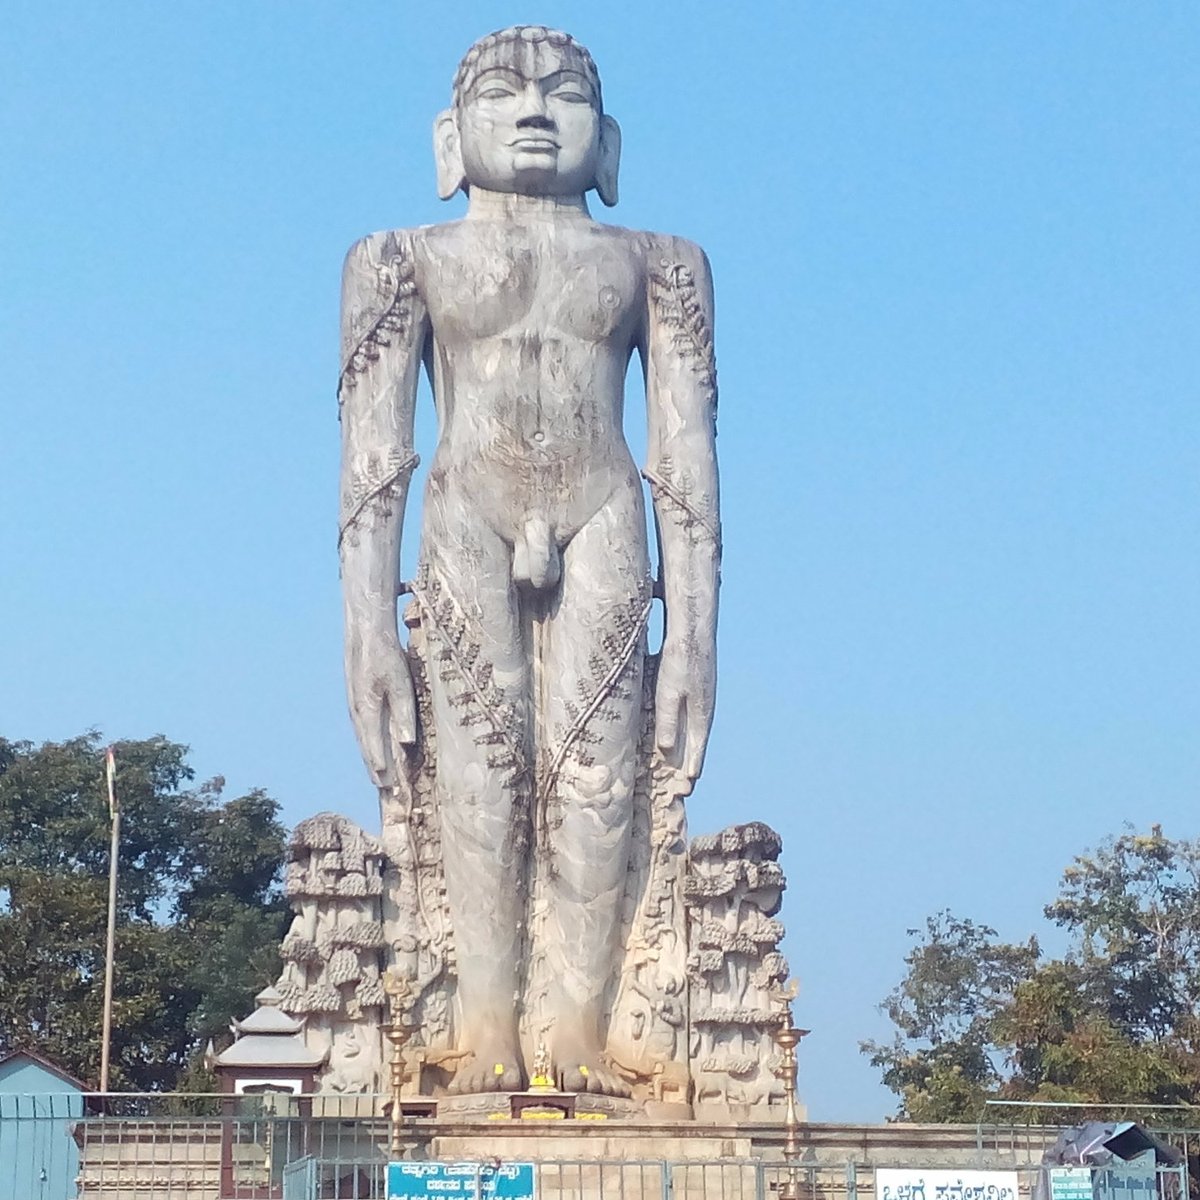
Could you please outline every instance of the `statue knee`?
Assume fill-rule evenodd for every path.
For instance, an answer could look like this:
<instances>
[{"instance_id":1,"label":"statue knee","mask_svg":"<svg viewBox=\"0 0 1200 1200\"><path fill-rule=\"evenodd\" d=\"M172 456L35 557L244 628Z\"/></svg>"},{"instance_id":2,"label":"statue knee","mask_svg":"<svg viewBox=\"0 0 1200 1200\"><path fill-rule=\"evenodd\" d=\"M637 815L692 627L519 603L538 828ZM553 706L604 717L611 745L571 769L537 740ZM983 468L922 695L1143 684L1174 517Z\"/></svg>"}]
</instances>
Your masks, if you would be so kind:
<instances>
[{"instance_id":1,"label":"statue knee","mask_svg":"<svg viewBox=\"0 0 1200 1200\"><path fill-rule=\"evenodd\" d=\"M600 819L603 825L610 827L620 823L631 807L634 776L633 763L609 764L597 763L589 765L574 763L564 767L559 777L559 796L572 807Z\"/></svg>"},{"instance_id":2,"label":"statue knee","mask_svg":"<svg viewBox=\"0 0 1200 1200\"><path fill-rule=\"evenodd\" d=\"M472 808L483 802L490 782L488 773L479 761L454 759L449 756L439 756L437 767L437 779L438 787L444 798L456 806Z\"/></svg>"}]
</instances>

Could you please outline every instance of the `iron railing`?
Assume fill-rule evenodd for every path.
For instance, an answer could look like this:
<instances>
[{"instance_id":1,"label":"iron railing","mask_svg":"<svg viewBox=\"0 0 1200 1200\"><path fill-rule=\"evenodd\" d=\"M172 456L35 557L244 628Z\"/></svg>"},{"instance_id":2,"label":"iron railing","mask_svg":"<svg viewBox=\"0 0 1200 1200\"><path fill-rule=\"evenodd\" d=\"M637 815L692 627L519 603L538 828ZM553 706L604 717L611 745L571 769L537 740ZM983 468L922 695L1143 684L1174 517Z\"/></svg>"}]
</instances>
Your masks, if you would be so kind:
<instances>
[{"instance_id":1,"label":"iron railing","mask_svg":"<svg viewBox=\"0 0 1200 1200\"><path fill-rule=\"evenodd\" d=\"M297 1096L273 1092L241 1096L222 1094L120 1094L0 1095L0 1200L71 1200L90 1196L132 1200L281 1200L285 1167L306 1157L323 1162L370 1160L385 1157L391 1125L383 1113L381 1096ZM411 1121L414 1148L429 1142Z\"/></svg>"},{"instance_id":2,"label":"iron railing","mask_svg":"<svg viewBox=\"0 0 1200 1200\"><path fill-rule=\"evenodd\" d=\"M799 1200L876 1200L875 1173L883 1164L865 1165L851 1161L842 1166L801 1164L793 1167L779 1161L747 1158L722 1160L631 1160L573 1159L538 1161L535 1174L535 1200L779 1200L789 1196ZM292 1187L280 1200L386 1200L386 1165L379 1163L324 1162L309 1158L290 1167ZM1158 1168L1158 1200L1187 1200L1187 1166ZM473 1162L474 1176L459 1195L464 1200L489 1200L495 1193L488 1183L497 1161ZM1020 1200L1030 1200L1040 1167L1008 1168L1018 1175ZM936 1200L932 1189L927 1200Z\"/></svg>"},{"instance_id":3,"label":"iron railing","mask_svg":"<svg viewBox=\"0 0 1200 1200\"><path fill-rule=\"evenodd\" d=\"M1194 1170L1200 1161L1200 1106L1181 1104L1108 1103L989 1100L985 1102L985 1116L977 1125L977 1148L983 1153L1020 1153L1023 1146L1042 1139L1047 1127L1069 1127L1092 1121L1135 1121L1179 1149Z\"/></svg>"},{"instance_id":4,"label":"iron railing","mask_svg":"<svg viewBox=\"0 0 1200 1200\"><path fill-rule=\"evenodd\" d=\"M384 1200L391 1127L379 1096L208 1095L0 1095L0 1200ZM571 1152L583 1137L598 1152L587 1158L538 1157L536 1200L779 1200L875 1200L874 1171L888 1162L849 1161L833 1163L828 1143L821 1162L783 1163L777 1139L760 1138L756 1157L684 1161L689 1141L685 1133L661 1130L661 1157L618 1161L620 1151L604 1145L616 1132L594 1122L570 1123ZM1025 1125L979 1126L974 1140L977 1165L1019 1170L1022 1198L1029 1197L1041 1153L1058 1131L1029 1121ZM967 1127L952 1160L939 1155L933 1143L911 1149L893 1140L891 1151L908 1159L894 1165L969 1169L971 1135ZM446 1134L446 1125L413 1114L404 1124L408 1156L431 1159L435 1137ZM1160 1170L1158 1200L1187 1200L1186 1167ZM484 1181L492 1162L479 1162L479 1200L486 1200ZM547 1128L535 1139L544 1154L556 1131Z\"/></svg>"}]
</instances>

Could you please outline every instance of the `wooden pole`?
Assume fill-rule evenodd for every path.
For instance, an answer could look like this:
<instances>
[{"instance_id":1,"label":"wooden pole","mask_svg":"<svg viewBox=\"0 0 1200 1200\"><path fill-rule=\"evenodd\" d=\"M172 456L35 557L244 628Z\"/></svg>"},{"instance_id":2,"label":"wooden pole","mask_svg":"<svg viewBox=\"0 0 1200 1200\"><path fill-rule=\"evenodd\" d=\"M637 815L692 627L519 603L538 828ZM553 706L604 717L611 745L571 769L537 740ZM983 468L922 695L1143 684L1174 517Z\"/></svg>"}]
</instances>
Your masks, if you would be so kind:
<instances>
[{"instance_id":1,"label":"wooden pole","mask_svg":"<svg viewBox=\"0 0 1200 1200\"><path fill-rule=\"evenodd\" d=\"M110 1056L114 978L114 963L120 823L120 813L115 794L115 761L110 747L106 754L106 775L111 821L111 831L105 977L99 1091L106 1094L109 1090Z\"/></svg>"}]
</instances>

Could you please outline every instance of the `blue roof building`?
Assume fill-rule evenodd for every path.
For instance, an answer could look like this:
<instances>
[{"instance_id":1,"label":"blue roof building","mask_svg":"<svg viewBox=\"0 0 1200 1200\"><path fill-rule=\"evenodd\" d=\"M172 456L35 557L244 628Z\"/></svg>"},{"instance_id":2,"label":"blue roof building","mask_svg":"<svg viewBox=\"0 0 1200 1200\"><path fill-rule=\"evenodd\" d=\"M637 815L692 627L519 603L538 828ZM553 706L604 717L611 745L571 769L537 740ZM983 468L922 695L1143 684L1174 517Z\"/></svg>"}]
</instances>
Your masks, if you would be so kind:
<instances>
[{"instance_id":1,"label":"blue roof building","mask_svg":"<svg viewBox=\"0 0 1200 1200\"><path fill-rule=\"evenodd\" d=\"M27 1049L0 1053L0 1200L73 1200L77 1195L77 1178L79 1171L79 1149L72 1135L74 1122L82 1117L84 1084L46 1059Z\"/></svg>"}]
</instances>

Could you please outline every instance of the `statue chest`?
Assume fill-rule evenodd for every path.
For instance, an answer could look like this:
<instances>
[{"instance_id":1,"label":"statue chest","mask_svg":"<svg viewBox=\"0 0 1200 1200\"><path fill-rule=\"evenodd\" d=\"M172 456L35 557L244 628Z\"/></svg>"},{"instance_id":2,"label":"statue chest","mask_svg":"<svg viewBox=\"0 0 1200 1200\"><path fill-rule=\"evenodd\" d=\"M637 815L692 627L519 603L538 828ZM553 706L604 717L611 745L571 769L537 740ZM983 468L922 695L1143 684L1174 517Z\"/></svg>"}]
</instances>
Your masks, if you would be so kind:
<instances>
[{"instance_id":1,"label":"statue chest","mask_svg":"<svg viewBox=\"0 0 1200 1200\"><path fill-rule=\"evenodd\" d=\"M627 345L634 333L641 313L642 283L639 265L627 248L597 241L582 246L566 244L567 238L545 237L534 239L481 240L465 246L448 248L423 264L421 287L437 339L450 344L527 334L597 343L615 340Z\"/></svg>"}]
</instances>

